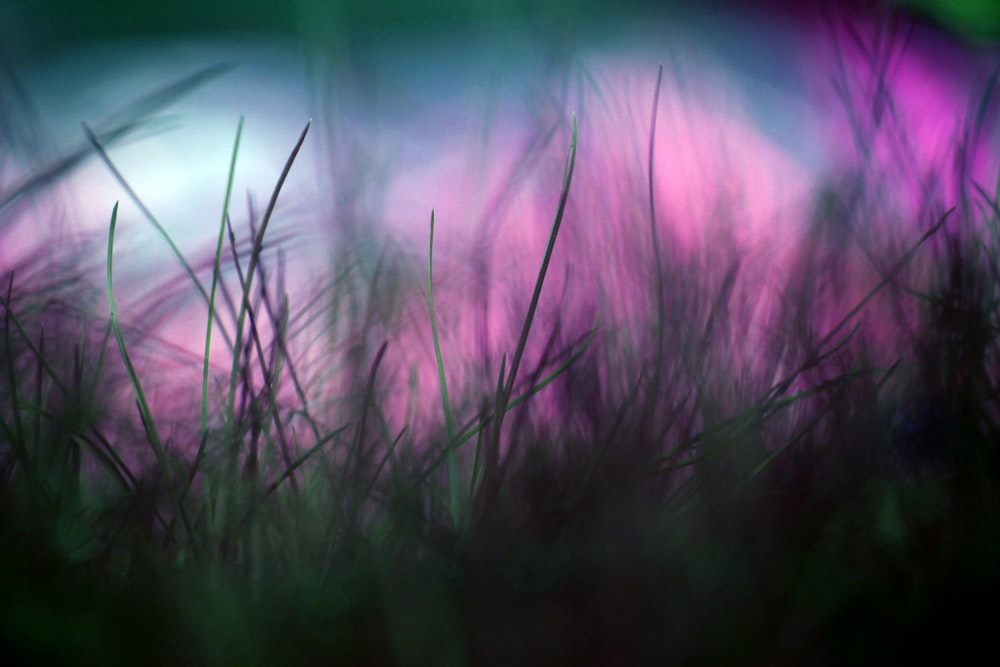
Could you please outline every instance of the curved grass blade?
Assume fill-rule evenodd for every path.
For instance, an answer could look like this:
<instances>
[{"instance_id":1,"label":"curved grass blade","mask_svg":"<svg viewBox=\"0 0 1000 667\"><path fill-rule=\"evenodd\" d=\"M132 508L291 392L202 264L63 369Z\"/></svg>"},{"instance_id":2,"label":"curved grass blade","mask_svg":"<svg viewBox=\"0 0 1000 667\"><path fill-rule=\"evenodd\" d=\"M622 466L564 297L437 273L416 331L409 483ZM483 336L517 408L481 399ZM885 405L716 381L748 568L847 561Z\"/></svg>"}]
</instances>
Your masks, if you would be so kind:
<instances>
[{"instance_id":1,"label":"curved grass blade","mask_svg":"<svg viewBox=\"0 0 1000 667\"><path fill-rule=\"evenodd\" d=\"M242 287L242 295L234 339L231 343L233 354L233 361L231 369L228 401L226 417L230 424L234 423L235 396L240 367L240 351L242 347L243 331L250 306L250 296L252 284L263 245L263 239L269 225L279 194L311 126L311 120L305 126L285 164L273 191L267 208L256 235Z\"/></svg>"},{"instance_id":2,"label":"curved grass blade","mask_svg":"<svg viewBox=\"0 0 1000 667\"><path fill-rule=\"evenodd\" d=\"M193 283L206 304L211 304L208 292L197 277L192 267L166 230L152 212L148 208L114 164L101 142L91 129L84 123L81 127L106 166L147 220L166 243L182 267L184 271ZM219 320L219 328L227 344L230 344L230 335L216 312L215 318Z\"/></svg>"},{"instance_id":3,"label":"curved grass blade","mask_svg":"<svg viewBox=\"0 0 1000 667\"><path fill-rule=\"evenodd\" d=\"M534 287L532 297L522 326L522 330L505 381L505 385L495 398L495 412L492 433L491 446L498 446L505 413L511 407L509 403L517 377L518 371L540 298L541 292L564 215L575 165L578 135L577 119L575 113L572 118L572 137L567 157L557 210L550 232L545 252ZM516 442L507 452L501 470L506 469L516 450ZM487 492L487 496L497 492L502 481L502 473L491 483L492 487ZM486 502L490 503L490 498L486 497Z\"/></svg>"},{"instance_id":4,"label":"curved grass blade","mask_svg":"<svg viewBox=\"0 0 1000 667\"><path fill-rule=\"evenodd\" d=\"M455 451L453 414L452 414L446 376L441 348L434 301L433 264L434 233L435 227L435 213L432 209L430 221L428 264L428 297L432 334L436 360L445 426L446 438L445 455L447 463L449 486L449 510L455 527L459 522L459 491L457 457Z\"/></svg>"},{"instance_id":5,"label":"curved grass blade","mask_svg":"<svg viewBox=\"0 0 1000 667\"><path fill-rule=\"evenodd\" d=\"M229 169L218 238L213 264L212 282L208 301L209 315L207 323L202 381L201 430L203 435L207 433L208 411L208 382L211 342L215 308L215 303L221 268L221 257L236 165L244 121L241 115L237 128Z\"/></svg>"},{"instance_id":6,"label":"curved grass blade","mask_svg":"<svg viewBox=\"0 0 1000 667\"><path fill-rule=\"evenodd\" d=\"M649 396L646 407L647 411L652 409L660 390L665 353L665 328L666 324L665 305L665 278L659 238L655 202L655 178L654 169L655 143L659 101L664 67L660 63L654 94L651 118L648 152L648 200L651 242L655 265L657 298L656 305L657 318L656 323L656 353L652 375Z\"/></svg>"},{"instance_id":7,"label":"curved grass blade","mask_svg":"<svg viewBox=\"0 0 1000 667\"><path fill-rule=\"evenodd\" d=\"M113 250L118 211L118 202L116 202L112 212L109 232L107 256L107 291L111 326L127 373L136 395L138 407L147 438L153 450L159 471L170 479L169 460L157 430L147 399L127 350L118 319L117 308L113 291ZM175 515L180 517L189 536L193 536L190 523L180 502L175 485L167 483Z\"/></svg>"}]
</instances>

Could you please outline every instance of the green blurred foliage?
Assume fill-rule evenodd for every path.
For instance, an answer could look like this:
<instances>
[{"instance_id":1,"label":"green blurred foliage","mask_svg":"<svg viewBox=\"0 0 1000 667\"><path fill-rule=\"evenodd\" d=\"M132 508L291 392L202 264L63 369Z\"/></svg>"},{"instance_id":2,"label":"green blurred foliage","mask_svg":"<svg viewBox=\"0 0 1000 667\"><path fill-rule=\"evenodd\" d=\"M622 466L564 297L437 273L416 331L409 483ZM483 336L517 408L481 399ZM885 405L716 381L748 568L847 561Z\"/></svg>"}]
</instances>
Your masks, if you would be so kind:
<instances>
[{"instance_id":1,"label":"green blurred foliage","mask_svg":"<svg viewBox=\"0 0 1000 667\"><path fill-rule=\"evenodd\" d=\"M963 38L981 42L1000 42L1000 0L895 0L898 5L908 10L924 15L951 32Z\"/></svg>"},{"instance_id":2,"label":"green blurred foliage","mask_svg":"<svg viewBox=\"0 0 1000 667\"><path fill-rule=\"evenodd\" d=\"M168 36L203 36L231 33L262 32L297 38L320 38L324 33L349 34L355 39L377 38L395 34L472 28L485 25L519 23L527 26L557 22L575 22L584 16L593 17L602 3L589 3L582 0L369 0L251 0L206 2L195 0L5 0L0 5L0 34L7 42L17 42L20 51L29 56L68 50L91 43L115 39L151 39ZM630 4L637 8L643 3L626 0L614 10L619 13Z\"/></svg>"},{"instance_id":3,"label":"green blurred foliage","mask_svg":"<svg viewBox=\"0 0 1000 667\"><path fill-rule=\"evenodd\" d=\"M464 33L501 26L529 31L541 38L553 31L561 33L584 22L594 25L620 21L624 16L648 15L675 16L695 6L719 10L755 8L765 13L787 11L773 0L621 0L614 2L575 0L220 0L213 2L194 0L5 0L0 3L0 47L32 58L105 41L122 39L141 40L172 36L208 36L229 33L267 33L306 41L325 40L331 35L348 36L355 42L401 35L449 32ZM980 42L996 42L1000 37L1000 0L886 0L907 11L923 16L964 38Z\"/></svg>"}]
</instances>

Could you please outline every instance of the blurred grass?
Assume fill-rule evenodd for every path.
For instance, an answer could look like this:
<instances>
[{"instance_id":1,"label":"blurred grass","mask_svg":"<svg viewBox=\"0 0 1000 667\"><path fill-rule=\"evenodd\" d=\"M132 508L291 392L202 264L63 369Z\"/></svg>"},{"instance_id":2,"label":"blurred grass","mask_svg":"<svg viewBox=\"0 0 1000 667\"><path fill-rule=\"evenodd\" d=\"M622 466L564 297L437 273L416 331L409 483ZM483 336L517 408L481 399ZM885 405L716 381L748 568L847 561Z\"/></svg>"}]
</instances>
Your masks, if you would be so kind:
<instances>
[{"instance_id":1,"label":"blurred grass","mask_svg":"<svg viewBox=\"0 0 1000 667\"><path fill-rule=\"evenodd\" d=\"M633 240L613 224L611 241L636 244L627 264L578 256L595 291L605 282L636 287L610 296L643 305L648 321L577 321L553 307L557 292L542 289L561 223L598 233L594 194L573 190L578 128L564 119L551 132L567 160L562 182L551 194L553 224L530 299L511 300L515 332L487 382L454 370L459 350L442 345L449 302L440 300L432 214L425 286L438 383L412 390L441 396L440 423L398 422L382 402L387 349L401 343L390 326L400 286L385 277L399 257L387 251L372 271L346 260L326 277L315 301L294 304L284 288L281 253L264 250L269 221L306 130L300 135L262 217L250 211L248 232L232 225L226 191L209 295L188 263L184 272L208 305L205 321L231 325L226 376L202 392L191 433L158 429L180 417L147 402L143 387L169 366L139 374L132 362L158 321L125 322L114 301L115 213L111 213L105 268L110 319L97 309L87 277L87 248L61 255L41 242L18 266L5 266L0 381L0 648L12 664L281 664L434 665L857 664L895 662L992 642L991 619L980 611L1000 589L1000 408L997 384L1000 343L1000 184L964 184L976 207L928 198L918 220L866 236L862 223L883 220L878 178L863 161L856 178L872 185L871 201L834 182L824 200L854 202L840 210L843 231L832 250L823 246L828 205L801 214L812 225L756 347L740 345L758 323L750 308L762 288L747 257L721 237L697 256L680 256L657 212L654 169L657 82L640 200L612 221L639 219L643 237ZM3 185L0 202L42 197L61 171L38 165L50 177ZM322 363L299 364L300 340L324 322ZM32 212L14 205L0 209L0 230ZM888 348L872 338L882 330L893 334Z\"/></svg>"}]
</instances>

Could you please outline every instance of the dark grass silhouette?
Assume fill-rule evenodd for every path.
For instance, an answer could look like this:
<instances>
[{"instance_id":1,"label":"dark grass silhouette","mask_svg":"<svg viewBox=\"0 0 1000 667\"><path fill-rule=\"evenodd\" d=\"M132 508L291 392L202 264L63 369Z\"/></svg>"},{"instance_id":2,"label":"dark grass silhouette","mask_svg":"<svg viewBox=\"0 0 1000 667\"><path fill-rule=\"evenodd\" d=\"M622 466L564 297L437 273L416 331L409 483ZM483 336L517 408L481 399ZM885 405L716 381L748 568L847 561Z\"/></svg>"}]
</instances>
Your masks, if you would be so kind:
<instances>
[{"instance_id":1,"label":"dark grass silhouette","mask_svg":"<svg viewBox=\"0 0 1000 667\"><path fill-rule=\"evenodd\" d=\"M280 239L265 243L284 180L310 127L305 128L264 211L249 211L249 234L223 215L216 248L204 262L184 263L184 283L167 276L151 293L158 302L188 289L213 315L205 358L195 363L200 384L189 399L152 401L150 390L169 372L156 337L159 302L130 322L116 308L116 206L104 249L82 243L51 254L45 238L4 269L3 326L0 348L0 620L4 654L17 664L435 664L439 665L834 664L894 661L988 643L990 631L978 607L995 599L1000 538L1000 460L998 456L998 191L945 164L937 175L957 184L955 201L925 191L915 220L895 220L886 200L909 201L910 191L889 192L878 163L863 154L819 195L784 272L766 273L770 261L723 231L689 252L656 210L657 78L643 172L613 201L628 201L599 256L584 235L591 192L577 193L585 132L565 116L540 129L536 159L554 146L565 156L562 176L545 182L549 234L531 272L509 270L485 243L470 252L469 265L504 289L449 280L430 212L429 259L391 246L367 264L355 222L344 221L340 255L328 279L298 304L286 291ZM87 133L88 145L67 160L39 164L27 180L0 183L0 236L25 223L74 162L103 149L207 74L206 70L147 99L118 127ZM394 361L395 348L408 346L433 358L436 376L410 375ZM874 145L885 124L854 116L859 142ZM981 109L992 103L994 79L979 98ZM4 127L4 141L17 141L21 132ZM411 332L416 312L424 333Z\"/></svg>"}]
</instances>

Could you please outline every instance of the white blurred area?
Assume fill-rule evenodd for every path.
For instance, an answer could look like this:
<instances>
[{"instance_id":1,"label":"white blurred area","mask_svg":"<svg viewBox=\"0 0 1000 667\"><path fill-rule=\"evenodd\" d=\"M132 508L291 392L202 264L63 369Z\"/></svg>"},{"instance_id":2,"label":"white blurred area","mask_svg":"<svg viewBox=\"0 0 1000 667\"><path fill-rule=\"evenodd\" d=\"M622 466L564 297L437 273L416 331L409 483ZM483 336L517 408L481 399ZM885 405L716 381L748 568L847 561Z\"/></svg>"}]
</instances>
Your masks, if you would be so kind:
<instances>
[{"instance_id":1,"label":"white blurred area","mask_svg":"<svg viewBox=\"0 0 1000 667\"><path fill-rule=\"evenodd\" d=\"M419 44L389 43L366 54L364 62L316 59L291 42L261 38L143 44L102 44L20 74L49 146L57 156L87 145L80 122L99 132L112 126L122 108L208 66L231 63L234 67L153 114L143 127L106 148L117 169L186 255L211 248L218 234L227 174L238 120L246 118L234 180L231 214L236 229L246 231L248 192L260 216L298 134L310 118L314 124L280 197L272 233L293 229L292 246L328 250L330 218L352 213L371 217L353 224L380 223L415 240L425 236L431 207L436 209L445 246L450 232L462 236L499 186L489 178L503 178L543 124L581 116L580 161L606 161L609 152L635 141L634 167L644 169L644 145L658 64L666 67L657 152L665 208L707 205L704 190L721 174L732 182L749 177L754 200L778 197L781 183L796 191L813 170L819 149L807 100L796 96L790 69L776 73L773 81L745 56L729 62L702 37L721 25L692 29L611 36L554 64L542 45L524 41L497 48L450 39ZM123 273L133 262L145 272L174 269L169 250L103 162L93 154L57 187L66 224L87 234L106 235L112 204L120 201L117 245ZM722 35L731 58L739 26L730 26ZM571 108L584 102L571 86L585 86L589 109ZM605 165L611 189L614 165ZM618 121L621 136L607 136ZM753 53L752 44L736 54Z\"/></svg>"},{"instance_id":2,"label":"white blurred area","mask_svg":"<svg viewBox=\"0 0 1000 667\"><path fill-rule=\"evenodd\" d=\"M265 198L279 175L284 159L311 114L302 60L285 43L256 41L202 43L183 42L148 45L103 45L42 66L23 77L49 145L62 155L90 145L80 124L85 123L99 135L130 120L121 113L136 102L211 66L234 66L141 120L135 130L105 147L109 157L142 202L169 233L182 250L192 252L213 244L218 232L233 146L240 117L246 116L234 182L234 215L246 208L245 193L249 191ZM94 153L59 184L68 223L78 230L106 234L113 204L120 201L118 227L122 254L153 268L169 253L141 211L103 161ZM316 197L312 170L299 168L289 190L300 199ZM314 160L315 143L304 146L303 161Z\"/></svg>"}]
</instances>

